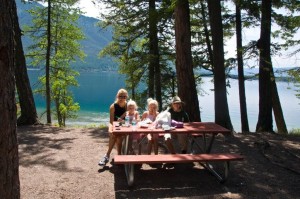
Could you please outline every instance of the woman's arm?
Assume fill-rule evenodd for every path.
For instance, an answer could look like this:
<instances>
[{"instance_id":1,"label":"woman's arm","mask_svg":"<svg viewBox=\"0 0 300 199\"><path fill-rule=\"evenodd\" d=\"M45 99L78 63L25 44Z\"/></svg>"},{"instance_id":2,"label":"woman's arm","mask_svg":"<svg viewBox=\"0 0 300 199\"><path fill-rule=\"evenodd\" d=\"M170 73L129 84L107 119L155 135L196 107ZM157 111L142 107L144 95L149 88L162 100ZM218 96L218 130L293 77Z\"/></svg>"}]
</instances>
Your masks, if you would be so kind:
<instances>
[{"instance_id":1,"label":"woman's arm","mask_svg":"<svg viewBox=\"0 0 300 199\"><path fill-rule=\"evenodd\" d=\"M123 120L125 117L127 113L127 111L123 113L120 117L121 118L117 118Z\"/></svg>"},{"instance_id":2,"label":"woman's arm","mask_svg":"<svg viewBox=\"0 0 300 199\"><path fill-rule=\"evenodd\" d=\"M114 115L115 111L114 105L113 103L110 107L110 124L113 124L114 119Z\"/></svg>"},{"instance_id":3,"label":"woman's arm","mask_svg":"<svg viewBox=\"0 0 300 199\"><path fill-rule=\"evenodd\" d=\"M110 107L110 122L108 126L108 132L111 133L112 131L112 127L114 119L114 114L115 110L114 105L113 103Z\"/></svg>"}]
</instances>

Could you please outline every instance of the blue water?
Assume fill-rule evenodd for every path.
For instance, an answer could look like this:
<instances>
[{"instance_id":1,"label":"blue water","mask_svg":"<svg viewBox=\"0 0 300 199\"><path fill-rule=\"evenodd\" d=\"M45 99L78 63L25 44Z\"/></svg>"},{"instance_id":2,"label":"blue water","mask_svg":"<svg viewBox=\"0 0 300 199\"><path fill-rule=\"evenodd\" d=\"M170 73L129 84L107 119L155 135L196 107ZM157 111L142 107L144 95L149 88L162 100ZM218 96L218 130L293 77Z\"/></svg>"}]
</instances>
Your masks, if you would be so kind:
<instances>
[{"instance_id":1,"label":"blue water","mask_svg":"<svg viewBox=\"0 0 300 199\"><path fill-rule=\"evenodd\" d=\"M300 99L296 98L293 84L285 82L277 82L277 87L283 112L288 130L300 128L299 120L300 112ZM251 81L246 81L245 83L247 106L247 111L248 115L249 127L251 131L255 131L256 125L258 118L259 105L259 101L258 80L253 80ZM228 94L227 96L231 121L236 132L241 132L241 125L239 99L238 80L230 79L229 81L230 85L227 89ZM203 96L199 96L199 101L202 121L214 121L214 93L209 90L214 88L212 83L211 78L206 77L202 79L204 80L204 84L201 84L200 88L204 90L207 94ZM276 128L275 119L273 119L274 131Z\"/></svg>"},{"instance_id":2,"label":"blue water","mask_svg":"<svg viewBox=\"0 0 300 199\"><path fill-rule=\"evenodd\" d=\"M72 89L74 94L75 101L79 103L81 108L77 119L67 121L67 125L92 125L107 124L109 117L109 106L115 99L116 92L125 85L125 80L124 76L110 72L94 72L92 73L82 72L78 78L80 86ZM287 127L289 130L293 129L300 128L299 119L298 119L300 111L300 100L295 97L294 85L283 82L278 82L277 86L284 114ZM198 90L202 93L198 96L199 100L202 121L214 121L214 94L211 90L213 89L213 84L210 77L204 77L203 79L204 83L198 86ZM258 81L255 80L245 82L246 90L247 108L250 130L255 131L256 124L258 117ZM240 113L238 91L238 80L229 79L230 86L227 91L228 93L228 101L231 120L234 127L235 131L241 131L240 118ZM39 115L45 111L45 101L43 97L35 95L35 101ZM30 70L29 75L32 87L36 88L37 76L41 75L42 71L34 70ZM276 129L276 125L274 120L274 129ZM142 112L145 110L140 110L138 111Z\"/></svg>"}]
</instances>

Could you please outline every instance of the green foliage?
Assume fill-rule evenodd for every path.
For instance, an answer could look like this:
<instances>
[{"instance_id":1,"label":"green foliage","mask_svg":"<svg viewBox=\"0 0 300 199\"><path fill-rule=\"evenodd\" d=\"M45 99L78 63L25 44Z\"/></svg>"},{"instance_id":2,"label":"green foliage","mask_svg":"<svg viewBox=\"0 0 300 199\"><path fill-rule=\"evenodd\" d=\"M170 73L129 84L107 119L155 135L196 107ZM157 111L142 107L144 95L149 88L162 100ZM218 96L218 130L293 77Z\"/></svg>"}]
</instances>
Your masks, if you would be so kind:
<instances>
[{"instance_id":1,"label":"green foliage","mask_svg":"<svg viewBox=\"0 0 300 199\"><path fill-rule=\"evenodd\" d=\"M69 68L62 68L64 69L56 70L51 78L53 81L52 88L51 86L52 94L52 98L55 103L56 107L55 111L55 115L58 120L59 125L61 126L65 126L65 123L67 118L71 118L72 119L77 118L77 116L76 112L78 112L80 108L79 104L74 102L73 100L73 96L69 89L72 86L78 86L77 80L74 78L79 75L79 73Z\"/></svg>"},{"instance_id":2,"label":"green foliage","mask_svg":"<svg viewBox=\"0 0 300 199\"><path fill-rule=\"evenodd\" d=\"M141 0L131 1L121 1L99 0L100 3L105 3L111 12L102 15L103 20L99 25L104 28L109 27L113 27L113 41L101 51L99 55L102 57L107 56L114 57L115 61L119 63L119 72L127 76L126 87L132 94L133 98L140 104L145 104L147 97L147 90L140 90L139 85L144 84L148 84L149 80L149 64L153 57L150 52L149 25L150 20L156 19L157 21L159 52L159 63L162 73L168 73L173 74L174 69L168 66L174 64L175 57L174 38L173 21L172 17L173 9L170 9L170 5L171 1L163 1L156 4L156 12L151 13L151 18L149 12L149 3ZM171 84L161 82L162 93L169 92L168 86ZM166 80L170 83L170 78Z\"/></svg>"},{"instance_id":3,"label":"green foliage","mask_svg":"<svg viewBox=\"0 0 300 199\"><path fill-rule=\"evenodd\" d=\"M300 136L300 129L294 129L290 130L288 135L291 136Z\"/></svg>"},{"instance_id":4,"label":"green foliage","mask_svg":"<svg viewBox=\"0 0 300 199\"><path fill-rule=\"evenodd\" d=\"M300 40L296 36L300 26L299 8L299 4L300 4L298 0L286 1L279 1L275 0L277 1L272 1L272 40L280 40L280 43L272 43L271 45L272 55L279 54L284 50L288 50L292 47L296 47L296 50L289 55L292 56L300 52L300 48L296 46L300 46ZM254 27L260 25L260 11L261 1L240 1L243 10L245 10L247 15L243 16L243 23L244 27ZM246 45L245 50L250 50L247 53L248 58L253 58L258 57L258 50L256 47L257 41L251 41Z\"/></svg>"},{"instance_id":5,"label":"green foliage","mask_svg":"<svg viewBox=\"0 0 300 199\"><path fill-rule=\"evenodd\" d=\"M300 68L298 67L299 68L294 68L288 71L288 74L292 77L294 84L294 85L296 89L295 92L296 90L296 94L295 94L298 99L300 99Z\"/></svg>"},{"instance_id":6,"label":"green foliage","mask_svg":"<svg viewBox=\"0 0 300 199\"><path fill-rule=\"evenodd\" d=\"M80 48L78 41L84 39L84 36L76 23L79 17L80 11L72 6L77 2L72 0L62 2L58 1L51 1L51 33L50 68L51 101L55 103L54 114L58 120L58 126L65 126L65 122L67 118L75 118L77 117L76 113L80 108L79 104L73 101L73 97L69 87L78 85L76 78L79 74L78 72L70 68L70 63L76 61L76 59L83 59L85 55ZM46 60L47 40L47 19L48 13L46 7L35 7L29 11L32 17L33 26L27 26L25 30L32 38L34 43L30 46L28 56L31 57L33 67L34 66L38 66L45 65ZM46 81L45 76L41 76L40 79L45 87ZM39 89L44 93L45 93L45 89Z\"/></svg>"},{"instance_id":7,"label":"green foliage","mask_svg":"<svg viewBox=\"0 0 300 199\"><path fill-rule=\"evenodd\" d=\"M78 58L76 61L70 63L71 67L79 71L96 71L94 70L102 71L117 71L118 67L117 65L111 58L107 57L99 59L97 55L99 51L111 41L112 32L110 27L106 30L99 30L99 26L96 26L99 20L97 19L80 15L80 16L76 22L80 30L84 33L85 37L84 39L79 41L81 48L86 54L87 56L82 60ZM41 4L34 2L29 2L23 3L17 0L17 8L20 25L22 30L25 30L25 27L29 27L32 26L32 16L27 11L37 7L44 8ZM33 41L29 36L29 32L25 32L27 33L22 36L22 41L24 49L25 54L28 54L28 47L34 44ZM26 60L29 65L33 61L27 56ZM39 67L45 64L41 64L36 66Z\"/></svg>"}]
</instances>

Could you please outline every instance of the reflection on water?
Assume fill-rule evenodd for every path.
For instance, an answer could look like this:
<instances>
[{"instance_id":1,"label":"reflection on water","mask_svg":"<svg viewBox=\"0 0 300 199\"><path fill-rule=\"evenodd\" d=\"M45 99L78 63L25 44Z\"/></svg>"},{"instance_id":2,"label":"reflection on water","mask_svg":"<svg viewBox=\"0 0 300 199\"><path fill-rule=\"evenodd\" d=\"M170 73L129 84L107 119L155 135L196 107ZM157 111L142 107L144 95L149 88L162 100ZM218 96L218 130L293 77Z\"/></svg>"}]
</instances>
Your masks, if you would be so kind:
<instances>
[{"instance_id":1,"label":"reflection on water","mask_svg":"<svg viewBox=\"0 0 300 199\"><path fill-rule=\"evenodd\" d=\"M123 87L125 80L123 76L116 73L90 73L84 72L79 76L78 81L80 85L78 88L73 88L74 96L76 102L79 102L81 108L78 119L72 120L68 120L66 125L92 125L107 124L109 119L109 106L115 99L115 95L118 90ZM278 82L277 86L286 123L288 130L300 128L298 121L296 121L300 114L300 100L295 97L295 90L286 88L290 87L294 89L293 85L285 82ZM214 121L214 101L213 84L210 77L203 77L204 84L199 85L199 89L203 95L199 95L199 101L202 121ZM246 90L247 108L250 130L254 132L258 116L258 81L256 80L245 82ZM227 91L228 93L228 101L231 120L236 132L240 131L241 127L240 122L240 116L238 81L233 79L229 80L230 86ZM44 110L45 104L45 100L39 96L35 96L35 100L39 115ZM36 82L39 71L29 71L30 80L32 85ZM276 125L274 120L274 129L276 129ZM138 110L142 112L144 110Z\"/></svg>"}]
</instances>

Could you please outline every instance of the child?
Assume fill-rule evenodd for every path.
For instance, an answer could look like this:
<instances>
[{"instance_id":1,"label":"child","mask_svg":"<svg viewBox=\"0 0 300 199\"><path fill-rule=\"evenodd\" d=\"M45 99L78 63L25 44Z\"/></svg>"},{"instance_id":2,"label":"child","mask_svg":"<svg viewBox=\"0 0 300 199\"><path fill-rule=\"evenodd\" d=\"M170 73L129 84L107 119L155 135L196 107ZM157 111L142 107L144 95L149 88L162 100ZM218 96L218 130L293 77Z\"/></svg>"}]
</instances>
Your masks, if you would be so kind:
<instances>
[{"instance_id":1,"label":"child","mask_svg":"<svg viewBox=\"0 0 300 199\"><path fill-rule=\"evenodd\" d=\"M127 104L127 111L118 119L119 121L124 120L128 115L129 119L129 123L132 124L135 119L135 124L136 126L138 121L139 123L140 119L139 112L138 113L137 108L138 108L136 102L130 99ZM137 134L133 134L133 139L136 139L138 144L139 149L138 153L140 156L141 152L141 145L139 144L141 139L141 137L142 135Z\"/></svg>"},{"instance_id":2,"label":"child","mask_svg":"<svg viewBox=\"0 0 300 199\"><path fill-rule=\"evenodd\" d=\"M148 111L145 111L142 116L142 121L148 122L150 123L154 122L156 118L159 113L157 110L158 108L158 102L155 100L151 98L147 99ZM148 154L151 154L152 147L153 145L154 151L154 152L157 156L158 152L158 134L148 134L147 136L148 140L148 144L147 148Z\"/></svg>"},{"instance_id":3,"label":"child","mask_svg":"<svg viewBox=\"0 0 300 199\"><path fill-rule=\"evenodd\" d=\"M135 119L136 122L139 122L140 120L139 111L138 113L137 108L138 108L136 102L130 99L127 104L127 111L117 120L121 121L119 120L124 120L127 115L129 118L129 123L133 123L131 122Z\"/></svg>"}]
</instances>

